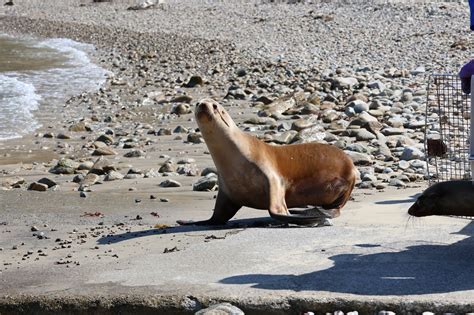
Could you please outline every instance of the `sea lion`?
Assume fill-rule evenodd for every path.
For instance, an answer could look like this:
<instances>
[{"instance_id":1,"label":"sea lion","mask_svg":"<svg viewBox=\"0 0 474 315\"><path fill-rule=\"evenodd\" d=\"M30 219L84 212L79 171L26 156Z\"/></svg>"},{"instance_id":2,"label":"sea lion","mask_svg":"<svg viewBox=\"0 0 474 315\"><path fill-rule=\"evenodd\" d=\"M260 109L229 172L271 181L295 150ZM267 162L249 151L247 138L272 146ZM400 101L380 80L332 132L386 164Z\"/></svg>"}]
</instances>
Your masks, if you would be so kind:
<instances>
[{"instance_id":1,"label":"sea lion","mask_svg":"<svg viewBox=\"0 0 474 315\"><path fill-rule=\"evenodd\" d=\"M195 117L219 174L219 189L212 218L204 221L176 221L180 224L221 225L231 219L242 206L268 210L272 218L289 223L306 225L313 224L323 217L337 217L349 198L357 177L357 171L351 159L339 148L327 144L311 143L275 146L266 143L240 130L224 108L214 100L205 99L196 104ZM288 208L302 207L319 206L329 211L313 216L300 216L290 215Z\"/></svg>"},{"instance_id":2,"label":"sea lion","mask_svg":"<svg viewBox=\"0 0 474 315\"><path fill-rule=\"evenodd\" d=\"M438 183L428 188L419 196L414 204L409 208L408 213L409 214L416 217L422 217L434 215L472 216L474 216L474 185L472 181L462 180L456 180L454 181L447 181Z\"/></svg>"}]
</instances>

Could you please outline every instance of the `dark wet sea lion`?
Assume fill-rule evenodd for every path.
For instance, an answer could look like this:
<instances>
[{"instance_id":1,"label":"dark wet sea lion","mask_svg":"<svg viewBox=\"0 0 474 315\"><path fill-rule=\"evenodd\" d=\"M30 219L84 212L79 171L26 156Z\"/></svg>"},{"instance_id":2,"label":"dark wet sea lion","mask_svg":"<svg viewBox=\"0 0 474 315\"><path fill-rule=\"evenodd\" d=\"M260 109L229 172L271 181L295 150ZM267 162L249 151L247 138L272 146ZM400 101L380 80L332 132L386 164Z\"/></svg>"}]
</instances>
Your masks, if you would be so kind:
<instances>
[{"instance_id":1,"label":"dark wet sea lion","mask_svg":"<svg viewBox=\"0 0 474 315\"><path fill-rule=\"evenodd\" d=\"M319 206L327 210L328 217L337 217L349 198L355 184L357 173L352 161L343 151L331 145L315 143L276 146L267 144L253 136L240 130L222 106L213 100L203 100L196 105L195 117L219 173L219 189L213 215L209 220L195 222L177 221L181 224L216 225L224 224L235 215L242 206L268 210L272 217L284 222L305 225L321 220L321 214L313 216L291 215L288 208Z\"/></svg>"},{"instance_id":2,"label":"dark wet sea lion","mask_svg":"<svg viewBox=\"0 0 474 315\"><path fill-rule=\"evenodd\" d=\"M472 181L459 181L448 181L438 183L426 189L413 205L409 208L408 213L409 214L416 217L421 217L435 215L472 216L474 216L474 185Z\"/></svg>"}]
</instances>

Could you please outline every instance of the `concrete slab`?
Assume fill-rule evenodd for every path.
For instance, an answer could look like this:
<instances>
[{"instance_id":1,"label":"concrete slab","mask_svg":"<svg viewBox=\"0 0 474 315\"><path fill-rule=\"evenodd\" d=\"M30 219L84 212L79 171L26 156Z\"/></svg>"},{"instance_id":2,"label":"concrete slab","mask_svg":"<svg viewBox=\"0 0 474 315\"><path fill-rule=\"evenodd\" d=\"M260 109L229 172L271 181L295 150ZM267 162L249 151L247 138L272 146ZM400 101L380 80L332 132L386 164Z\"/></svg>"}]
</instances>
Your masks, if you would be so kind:
<instances>
[{"instance_id":1,"label":"concrete slab","mask_svg":"<svg viewBox=\"0 0 474 315\"><path fill-rule=\"evenodd\" d=\"M56 311L73 310L123 310L132 305L142 312L160 310L164 312L190 313L217 301L229 301L250 314L264 311L270 313L296 313L307 310L319 311L356 310L363 314L387 308L403 313L428 310L437 311L466 312L473 309L474 293L474 225L470 220L446 217L408 218L406 211L421 187L377 193L358 192L332 227L313 228L301 227L284 227L269 219L266 212L245 209L225 228L173 227L175 219L191 218L197 219L209 217L213 203L213 193L187 194L178 191L180 208L174 203L158 203L147 200L144 192L142 203L133 206L131 193L96 192L89 198L77 202L77 193L29 193L29 204L13 192L1 192L0 259L0 314L10 314L17 307L39 312L56 307ZM103 217L82 216L85 211L102 213ZM95 198L102 200L100 209L94 207ZM40 239L34 235L42 232L48 239ZM170 225L163 229L154 228L155 224ZM155 210L161 217L150 215ZM31 231L33 224L39 231Z\"/></svg>"}]
</instances>

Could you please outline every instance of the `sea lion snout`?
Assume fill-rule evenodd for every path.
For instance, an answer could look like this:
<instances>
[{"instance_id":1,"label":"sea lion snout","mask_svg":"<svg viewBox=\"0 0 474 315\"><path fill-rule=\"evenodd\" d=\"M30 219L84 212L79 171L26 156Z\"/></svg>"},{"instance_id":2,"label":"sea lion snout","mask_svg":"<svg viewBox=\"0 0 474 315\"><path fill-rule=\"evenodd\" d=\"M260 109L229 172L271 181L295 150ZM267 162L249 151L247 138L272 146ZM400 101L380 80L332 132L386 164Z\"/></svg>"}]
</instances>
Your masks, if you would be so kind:
<instances>
[{"instance_id":1,"label":"sea lion snout","mask_svg":"<svg viewBox=\"0 0 474 315\"><path fill-rule=\"evenodd\" d=\"M209 122L211 120L213 115L214 107L217 108L217 105L213 104L214 102L210 100L205 99L200 101L196 104L195 114L196 118L199 122L203 117L206 117Z\"/></svg>"},{"instance_id":2,"label":"sea lion snout","mask_svg":"<svg viewBox=\"0 0 474 315\"><path fill-rule=\"evenodd\" d=\"M211 99L203 99L196 104L195 116L198 121L202 121L203 117L206 117L208 121L212 120L217 123L221 123L227 125L225 126L230 127L231 119L226 112L222 106L221 106L215 101Z\"/></svg>"}]
</instances>

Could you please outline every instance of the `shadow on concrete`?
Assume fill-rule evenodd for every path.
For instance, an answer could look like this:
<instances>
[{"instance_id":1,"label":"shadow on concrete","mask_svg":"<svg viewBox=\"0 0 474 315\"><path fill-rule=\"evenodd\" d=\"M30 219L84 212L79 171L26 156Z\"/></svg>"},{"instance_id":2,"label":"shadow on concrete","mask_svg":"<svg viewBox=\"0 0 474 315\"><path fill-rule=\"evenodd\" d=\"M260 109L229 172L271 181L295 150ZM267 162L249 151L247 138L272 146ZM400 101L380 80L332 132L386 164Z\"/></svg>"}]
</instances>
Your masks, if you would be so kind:
<instances>
[{"instance_id":1,"label":"shadow on concrete","mask_svg":"<svg viewBox=\"0 0 474 315\"><path fill-rule=\"evenodd\" d=\"M235 229L244 228L312 228L310 227L287 225L268 217L262 217L264 218L241 219L231 220L228 224L219 226L195 226L191 225L183 226L172 226L164 228L160 228L145 230L143 231L127 232L119 234L112 234L103 236L96 241L100 244L112 244L137 238L168 233L173 234L194 232L195 231L214 231Z\"/></svg>"},{"instance_id":2,"label":"shadow on concrete","mask_svg":"<svg viewBox=\"0 0 474 315\"><path fill-rule=\"evenodd\" d=\"M466 235L470 237L450 245L440 244L419 245L411 246L400 252L384 252L364 255L354 254L342 254L328 257L334 262L333 266L327 269L300 275L285 274L281 275L263 274L252 274L235 276L222 279L219 283L230 284L253 284L254 288L277 290L312 291L323 291L364 295L415 295L454 292L474 289L474 228L474 224L472 222L456 234Z\"/></svg>"},{"instance_id":3,"label":"shadow on concrete","mask_svg":"<svg viewBox=\"0 0 474 315\"><path fill-rule=\"evenodd\" d=\"M375 202L375 204L386 205L396 204L405 203L414 203L416 200L421 194L422 193L418 193L409 197L408 199L397 200L393 200L379 201Z\"/></svg>"}]
</instances>

